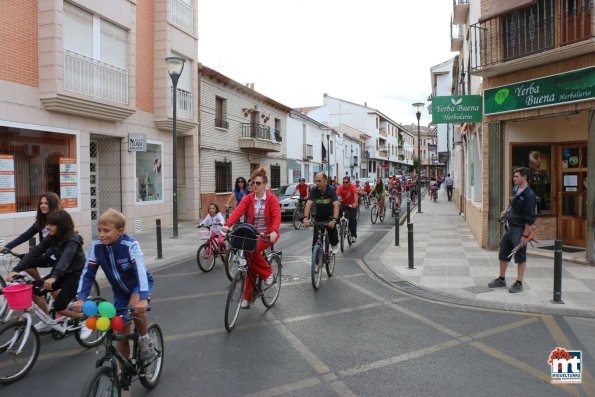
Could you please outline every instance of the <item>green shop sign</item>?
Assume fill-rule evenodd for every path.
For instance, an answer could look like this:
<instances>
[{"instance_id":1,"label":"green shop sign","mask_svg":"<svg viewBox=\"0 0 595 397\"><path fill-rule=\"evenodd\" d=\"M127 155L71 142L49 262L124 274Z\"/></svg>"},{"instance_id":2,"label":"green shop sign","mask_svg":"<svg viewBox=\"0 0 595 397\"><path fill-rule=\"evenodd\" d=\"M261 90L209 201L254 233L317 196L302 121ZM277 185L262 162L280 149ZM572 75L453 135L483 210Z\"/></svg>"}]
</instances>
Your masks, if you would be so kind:
<instances>
[{"instance_id":1,"label":"green shop sign","mask_svg":"<svg viewBox=\"0 0 595 397\"><path fill-rule=\"evenodd\" d=\"M432 123L436 124L453 123L482 122L482 101L480 95L468 95L466 96L438 96L432 97Z\"/></svg>"},{"instance_id":2,"label":"green shop sign","mask_svg":"<svg viewBox=\"0 0 595 397\"><path fill-rule=\"evenodd\" d=\"M539 108L561 104L591 100L595 98L595 67L588 68L518 83L484 90L484 103L485 115L499 114L529 109Z\"/></svg>"}]
</instances>

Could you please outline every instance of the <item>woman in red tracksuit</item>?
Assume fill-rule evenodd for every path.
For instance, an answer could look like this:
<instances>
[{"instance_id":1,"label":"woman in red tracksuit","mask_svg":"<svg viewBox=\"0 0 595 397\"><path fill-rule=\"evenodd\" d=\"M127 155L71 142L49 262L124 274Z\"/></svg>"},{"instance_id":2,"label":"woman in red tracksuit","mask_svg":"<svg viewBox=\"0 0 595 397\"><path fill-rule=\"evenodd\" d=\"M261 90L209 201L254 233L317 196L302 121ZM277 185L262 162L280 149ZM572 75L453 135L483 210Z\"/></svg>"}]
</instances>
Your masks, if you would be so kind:
<instances>
[{"instance_id":1,"label":"woman in red tracksuit","mask_svg":"<svg viewBox=\"0 0 595 397\"><path fill-rule=\"evenodd\" d=\"M251 180L253 191L245 196L230 216L223 228L225 232L242 216L247 213L248 215L248 223L253 225L256 229L257 234L263 233L269 236L269 241L258 240L255 251L246 253L246 257L250 271L257 274L268 285L272 284L273 280L272 270L263 256L263 251L267 248L279 238L279 229L281 221L281 215L279 203L275 195L267 191L268 183L267 173L265 169L261 167L252 173ZM244 294L244 298L241 304L241 308L248 308L253 286L249 276L246 280L246 288Z\"/></svg>"}]
</instances>

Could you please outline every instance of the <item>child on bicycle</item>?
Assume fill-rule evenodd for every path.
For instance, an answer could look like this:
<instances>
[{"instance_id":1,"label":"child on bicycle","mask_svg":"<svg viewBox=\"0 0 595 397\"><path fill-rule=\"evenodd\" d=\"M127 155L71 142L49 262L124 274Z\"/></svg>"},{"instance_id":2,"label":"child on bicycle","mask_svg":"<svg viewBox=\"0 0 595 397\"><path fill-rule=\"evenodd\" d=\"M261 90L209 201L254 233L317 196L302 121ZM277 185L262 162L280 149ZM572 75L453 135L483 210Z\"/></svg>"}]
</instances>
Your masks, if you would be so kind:
<instances>
[{"instance_id":1,"label":"child on bicycle","mask_svg":"<svg viewBox=\"0 0 595 397\"><path fill-rule=\"evenodd\" d=\"M48 235L23 258L6 278L9 282L19 272L38 264L40 260L48 261L52 266L50 277L44 280L43 289L58 291L54 300L53 307L56 312L72 318L81 318L82 314L68 310L68 305L75 298L80 276L86 261L83 245L83 239L74 229L74 224L71 216L67 211L61 209L48 213L47 220ZM34 300L40 308L48 308L43 296L35 296ZM34 325L38 331L43 331L51 326L45 322L41 321ZM83 325L81 336L84 340L93 332ZM44 260L39 258L51 252L51 257Z\"/></svg>"},{"instance_id":2,"label":"child on bicycle","mask_svg":"<svg viewBox=\"0 0 595 397\"><path fill-rule=\"evenodd\" d=\"M148 321L146 312L153 285L153 278L151 272L145 268L143 254L137 241L124 232L125 228L125 215L113 209L108 209L97 220L99 240L93 241L89 249L87 262L83 270L76 295L78 299L73 308L79 313L95 279L98 268L101 267L112 287L114 304L116 308L134 307L134 325L139 334L139 342L141 349L141 357L142 361L148 361L155 357L156 352L152 342L147 334ZM128 341L118 341L118 349L126 358L130 357L130 349ZM127 335L131 333L131 325L129 322L121 333Z\"/></svg>"},{"instance_id":3,"label":"child on bicycle","mask_svg":"<svg viewBox=\"0 0 595 397\"><path fill-rule=\"evenodd\" d=\"M211 201L208 206L208 214L199 225L199 227L204 226L210 226L211 236L213 238L218 235L217 239L219 246L222 246L224 243L225 234L222 229L222 227L225 223L225 219L221 213L217 204Z\"/></svg>"}]
</instances>

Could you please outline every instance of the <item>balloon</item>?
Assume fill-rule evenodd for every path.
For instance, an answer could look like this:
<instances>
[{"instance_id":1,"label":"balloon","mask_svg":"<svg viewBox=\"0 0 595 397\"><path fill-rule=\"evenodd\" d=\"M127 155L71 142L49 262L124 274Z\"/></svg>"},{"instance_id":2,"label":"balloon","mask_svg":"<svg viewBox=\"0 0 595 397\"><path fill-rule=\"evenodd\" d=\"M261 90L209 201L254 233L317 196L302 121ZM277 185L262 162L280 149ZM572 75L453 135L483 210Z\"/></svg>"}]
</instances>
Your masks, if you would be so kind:
<instances>
[{"instance_id":1,"label":"balloon","mask_svg":"<svg viewBox=\"0 0 595 397\"><path fill-rule=\"evenodd\" d=\"M97 317L93 316L94 317L88 317L85 322L86 327L89 329L96 329Z\"/></svg>"},{"instance_id":2,"label":"balloon","mask_svg":"<svg viewBox=\"0 0 595 397\"><path fill-rule=\"evenodd\" d=\"M101 302L98 306L98 311L101 316L106 317L110 319L114 317L116 313L116 310L114 306L111 302L103 301L105 302Z\"/></svg>"},{"instance_id":3,"label":"balloon","mask_svg":"<svg viewBox=\"0 0 595 397\"><path fill-rule=\"evenodd\" d=\"M97 313L97 305L95 301L85 301L82 307L83 312L86 316L91 317L95 316Z\"/></svg>"},{"instance_id":4,"label":"balloon","mask_svg":"<svg viewBox=\"0 0 595 397\"><path fill-rule=\"evenodd\" d=\"M110 327L110 320L106 317L99 317L96 322L96 326L98 330L103 331L107 331Z\"/></svg>"},{"instance_id":5,"label":"balloon","mask_svg":"<svg viewBox=\"0 0 595 397\"><path fill-rule=\"evenodd\" d=\"M111 328L116 332L120 333L124 329L125 325L124 321L121 316L116 316L112 318L110 322Z\"/></svg>"}]
</instances>

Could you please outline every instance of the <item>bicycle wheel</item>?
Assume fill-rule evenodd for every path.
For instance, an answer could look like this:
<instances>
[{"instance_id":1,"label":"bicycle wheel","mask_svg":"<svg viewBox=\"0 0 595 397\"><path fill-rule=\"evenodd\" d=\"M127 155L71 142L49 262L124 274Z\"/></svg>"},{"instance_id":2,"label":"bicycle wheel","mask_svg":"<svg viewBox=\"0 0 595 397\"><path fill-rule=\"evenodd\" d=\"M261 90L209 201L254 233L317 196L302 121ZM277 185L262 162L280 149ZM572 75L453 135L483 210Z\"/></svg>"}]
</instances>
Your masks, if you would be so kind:
<instances>
[{"instance_id":1,"label":"bicycle wheel","mask_svg":"<svg viewBox=\"0 0 595 397\"><path fill-rule=\"evenodd\" d=\"M227 252L226 258L224 262L224 267L227 278L231 281L236 273L239 266L239 255L237 250L233 248L229 248Z\"/></svg>"},{"instance_id":2,"label":"bicycle wheel","mask_svg":"<svg viewBox=\"0 0 595 397\"><path fill-rule=\"evenodd\" d=\"M261 295L261 299L263 303L267 308L271 308L276 302L278 298L280 292L282 279L282 266L280 257L274 254L269 261L270 266L272 267L274 280L272 285L267 287L263 282L263 290Z\"/></svg>"},{"instance_id":3,"label":"bicycle wheel","mask_svg":"<svg viewBox=\"0 0 595 397\"><path fill-rule=\"evenodd\" d=\"M340 244L340 249L342 253L344 250L344 240L346 232L345 224L344 223L343 219L341 219L340 224L339 230Z\"/></svg>"},{"instance_id":4,"label":"bicycle wheel","mask_svg":"<svg viewBox=\"0 0 595 397\"><path fill-rule=\"evenodd\" d=\"M229 240L225 239L224 240L223 245L219 247L220 258L225 268L227 263L227 255L229 251L231 248L231 244Z\"/></svg>"},{"instance_id":5,"label":"bicycle wheel","mask_svg":"<svg viewBox=\"0 0 595 397\"><path fill-rule=\"evenodd\" d=\"M37 331L32 327L27 331L27 321L14 319L6 323L0 330L0 384L9 384L17 381L21 379L31 370L37 359L40 348L40 340Z\"/></svg>"},{"instance_id":6,"label":"bicycle wheel","mask_svg":"<svg viewBox=\"0 0 595 397\"><path fill-rule=\"evenodd\" d=\"M84 385L81 393L81 397L92 397L96 396L119 397L121 393L117 378L110 367L102 366L95 369L91 376L87 380Z\"/></svg>"},{"instance_id":7,"label":"bicycle wheel","mask_svg":"<svg viewBox=\"0 0 595 397\"><path fill-rule=\"evenodd\" d=\"M364 199L364 206L367 210L369 208L370 204L369 198L366 196Z\"/></svg>"},{"instance_id":8,"label":"bicycle wheel","mask_svg":"<svg viewBox=\"0 0 595 397\"><path fill-rule=\"evenodd\" d=\"M336 255L332 254L331 253L328 261L326 264L326 271L329 278L333 275L335 267L335 263Z\"/></svg>"},{"instance_id":9,"label":"bicycle wheel","mask_svg":"<svg viewBox=\"0 0 595 397\"><path fill-rule=\"evenodd\" d=\"M203 244L198 248L197 253L196 260L199 267L205 273L210 271L213 269L215 262L215 256L213 253L209 242Z\"/></svg>"},{"instance_id":10,"label":"bicycle wheel","mask_svg":"<svg viewBox=\"0 0 595 397\"><path fill-rule=\"evenodd\" d=\"M296 230L299 230L301 227L302 223L303 213L298 206L296 208L293 213L293 225Z\"/></svg>"},{"instance_id":11,"label":"bicycle wheel","mask_svg":"<svg viewBox=\"0 0 595 397\"><path fill-rule=\"evenodd\" d=\"M3 320L8 308L8 304L3 294L0 294L0 323ZM3 288L7 286L6 282L2 276L0 274L0 288Z\"/></svg>"},{"instance_id":12,"label":"bicycle wheel","mask_svg":"<svg viewBox=\"0 0 595 397\"><path fill-rule=\"evenodd\" d=\"M140 371L142 375L140 378L140 382L146 389L152 389L157 385L163 368L164 352L163 334L158 324L150 324L148 328L147 333L158 355L151 361L147 363L143 363Z\"/></svg>"},{"instance_id":13,"label":"bicycle wheel","mask_svg":"<svg viewBox=\"0 0 595 397\"><path fill-rule=\"evenodd\" d=\"M81 330L80 328L74 335L77 342L83 347L90 348L98 346L103 340L106 336L106 333L102 332L95 328L87 338L82 338L80 334Z\"/></svg>"},{"instance_id":14,"label":"bicycle wheel","mask_svg":"<svg viewBox=\"0 0 595 397\"><path fill-rule=\"evenodd\" d=\"M322 268L324 260L324 251L320 245L315 245L312 250L311 276L312 285L315 290L319 290L321 280L322 272Z\"/></svg>"},{"instance_id":15,"label":"bicycle wheel","mask_svg":"<svg viewBox=\"0 0 595 397\"><path fill-rule=\"evenodd\" d=\"M371 214L371 223L374 224L376 223L378 216L378 207L376 204L372 207Z\"/></svg>"},{"instance_id":16,"label":"bicycle wheel","mask_svg":"<svg viewBox=\"0 0 595 397\"><path fill-rule=\"evenodd\" d=\"M225 327L228 332L231 332L237 321L241 307L241 302L243 298L245 282L245 272L236 272L236 273L231 283L226 303L225 312Z\"/></svg>"},{"instance_id":17,"label":"bicycle wheel","mask_svg":"<svg viewBox=\"0 0 595 397\"><path fill-rule=\"evenodd\" d=\"M382 208L382 212L380 215L380 206L379 209L379 218L381 222L384 222L386 212L386 208L384 204L383 204Z\"/></svg>"}]
</instances>

